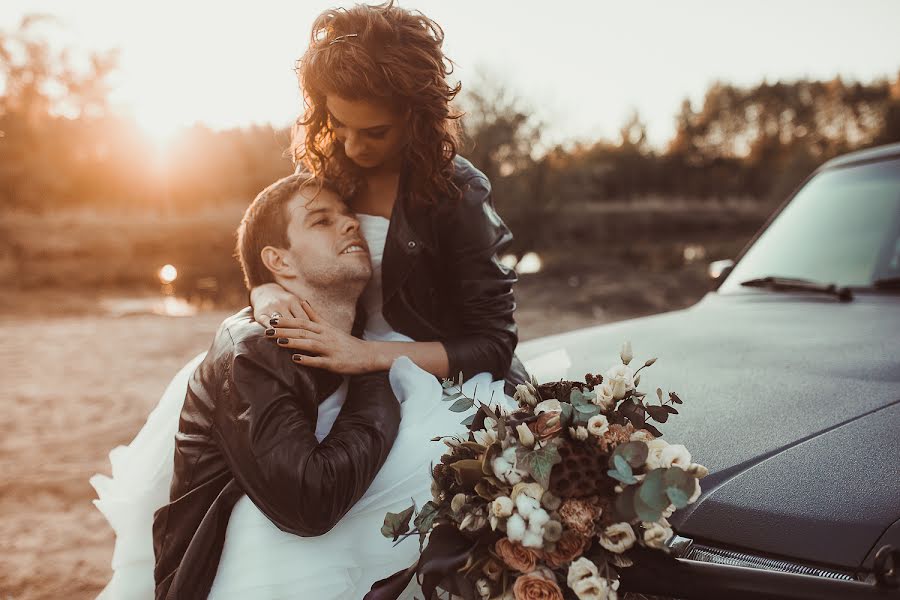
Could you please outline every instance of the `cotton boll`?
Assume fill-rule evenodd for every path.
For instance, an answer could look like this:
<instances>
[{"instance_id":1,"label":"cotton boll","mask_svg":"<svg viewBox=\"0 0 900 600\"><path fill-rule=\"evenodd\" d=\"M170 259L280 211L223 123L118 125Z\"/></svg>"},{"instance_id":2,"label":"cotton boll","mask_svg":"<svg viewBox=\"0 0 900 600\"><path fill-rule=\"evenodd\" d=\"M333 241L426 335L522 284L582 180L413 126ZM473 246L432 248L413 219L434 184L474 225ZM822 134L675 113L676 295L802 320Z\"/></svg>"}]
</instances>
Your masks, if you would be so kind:
<instances>
[{"instance_id":1,"label":"cotton boll","mask_svg":"<svg viewBox=\"0 0 900 600\"><path fill-rule=\"evenodd\" d=\"M530 516L539 506L538 502L532 498L524 494L519 494L515 500L516 508L519 514L526 519L530 518Z\"/></svg>"},{"instance_id":2,"label":"cotton boll","mask_svg":"<svg viewBox=\"0 0 900 600\"><path fill-rule=\"evenodd\" d=\"M498 477L502 477L508 472L512 469L512 465L501 456L494 459L492 463L492 467L495 475Z\"/></svg>"},{"instance_id":3,"label":"cotton boll","mask_svg":"<svg viewBox=\"0 0 900 600\"><path fill-rule=\"evenodd\" d=\"M513 470L507 474L505 478L508 483L514 485L522 481L522 475L519 471Z\"/></svg>"},{"instance_id":4,"label":"cotton boll","mask_svg":"<svg viewBox=\"0 0 900 600\"><path fill-rule=\"evenodd\" d=\"M518 514L514 514L508 518L506 524L507 532L507 537L512 541L522 541L525 535L526 529L526 524L524 519Z\"/></svg>"},{"instance_id":5,"label":"cotton boll","mask_svg":"<svg viewBox=\"0 0 900 600\"><path fill-rule=\"evenodd\" d=\"M536 532L541 532L543 527L550 519L549 515L545 510L538 508L532 512L528 519L529 523L529 529L530 529Z\"/></svg>"},{"instance_id":6,"label":"cotton boll","mask_svg":"<svg viewBox=\"0 0 900 600\"><path fill-rule=\"evenodd\" d=\"M521 542L522 546L532 548L543 548L543 534L528 530L525 533Z\"/></svg>"}]
</instances>

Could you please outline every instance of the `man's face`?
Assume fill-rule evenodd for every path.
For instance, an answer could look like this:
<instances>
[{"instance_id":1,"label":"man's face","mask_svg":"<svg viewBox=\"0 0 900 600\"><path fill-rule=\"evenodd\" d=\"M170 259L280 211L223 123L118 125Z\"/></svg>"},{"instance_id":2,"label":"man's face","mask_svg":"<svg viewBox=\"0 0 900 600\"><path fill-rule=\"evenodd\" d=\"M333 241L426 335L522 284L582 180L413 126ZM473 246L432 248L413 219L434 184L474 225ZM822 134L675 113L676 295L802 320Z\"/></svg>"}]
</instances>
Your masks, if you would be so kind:
<instances>
[{"instance_id":1,"label":"man's face","mask_svg":"<svg viewBox=\"0 0 900 600\"><path fill-rule=\"evenodd\" d=\"M359 100L349 100L333 95L328 95L326 99L326 107L328 111L330 126L334 131L336 137L343 145L346 156L362 169L375 169L395 166L399 161L406 137L404 118L385 105Z\"/></svg>"},{"instance_id":2,"label":"man's face","mask_svg":"<svg viewBox=\"0 0 900 600\"><path fill-rule=\"evenodd\" d=\"M323 189L316 193L314 188L310 187L305 189L287 204L289 222L287 232L290 246L285 252L285 260L291 267L297 277L310 287L335 289L344 286L357 289L360 281L365 282L371 277L372 269L367 243L360 232L359 221L345 203L332 191Z\"/></svg>"}]
</instances>

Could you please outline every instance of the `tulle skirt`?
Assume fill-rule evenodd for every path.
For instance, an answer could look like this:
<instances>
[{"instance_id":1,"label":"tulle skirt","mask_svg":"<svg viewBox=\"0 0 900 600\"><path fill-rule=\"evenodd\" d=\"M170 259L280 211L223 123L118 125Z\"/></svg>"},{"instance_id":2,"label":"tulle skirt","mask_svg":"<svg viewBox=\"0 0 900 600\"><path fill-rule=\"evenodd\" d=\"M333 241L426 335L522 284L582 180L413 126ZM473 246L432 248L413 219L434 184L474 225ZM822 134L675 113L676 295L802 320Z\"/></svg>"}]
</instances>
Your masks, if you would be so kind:
<instances>
[{"instance_id":1,"label":"tulle skirt","mask_svg":"<svg viewBox=\"0 0 900 600\"><path fill-rule=\"evenodd\" d=\"M386 512L400 512L414 501L419 508L430 499L430 465L438 461L445 448L444 443L430 441L432 437L464 433L465 427L459 423L467 414L451 412L437 380L404 357L396 360L389 374L392 387L401 403L402 420L397 438L387 460L364 496L328 534L307 538L282 532L245 496L235 506L228 525L224 548L210 598L222 600L242 598L267 599L294 598L315 599L362 598L372 583L412 564L418 556L418 539L415 535L396 546L380 532ZM90 480L99 495L95 503L117 534L112 564L114 576L100 598L124 599L153 597L152 513L167 502L172 472L174 439L188 379L203 355L192 360L177 374L133 443L111 451L112 479L98 474ZM503 393L503 381L493 381L485 372L464 383L463 391L485 403L511 402ZM339 413L346 387L320 405L316 437L324 438ZM418 589L414 580L403 597L411 599Z\"/></svg>"}]
</instances>

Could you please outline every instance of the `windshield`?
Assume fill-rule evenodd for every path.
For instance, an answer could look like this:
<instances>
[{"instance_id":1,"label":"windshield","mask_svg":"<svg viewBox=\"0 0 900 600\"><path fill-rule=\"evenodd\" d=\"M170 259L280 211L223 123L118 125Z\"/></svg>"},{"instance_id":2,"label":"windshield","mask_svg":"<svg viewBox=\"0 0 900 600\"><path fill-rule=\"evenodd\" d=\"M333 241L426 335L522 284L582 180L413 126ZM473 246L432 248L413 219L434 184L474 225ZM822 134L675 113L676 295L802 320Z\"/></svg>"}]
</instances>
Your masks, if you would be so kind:
<instances>
[{"instance_id":1,"label":"windshield","mask_svg":"<svg viewBox=\"0 0 900 600\"><path fill-rule=\"evenodd\" d=\"M870 287L875 280L900 276L900 159L824 171L816 176L805 185L740 260L720 288L720 293L741 290L740 283L751 279L769 276L804 279L850 287Z\"/></svg>"}]
</instances>

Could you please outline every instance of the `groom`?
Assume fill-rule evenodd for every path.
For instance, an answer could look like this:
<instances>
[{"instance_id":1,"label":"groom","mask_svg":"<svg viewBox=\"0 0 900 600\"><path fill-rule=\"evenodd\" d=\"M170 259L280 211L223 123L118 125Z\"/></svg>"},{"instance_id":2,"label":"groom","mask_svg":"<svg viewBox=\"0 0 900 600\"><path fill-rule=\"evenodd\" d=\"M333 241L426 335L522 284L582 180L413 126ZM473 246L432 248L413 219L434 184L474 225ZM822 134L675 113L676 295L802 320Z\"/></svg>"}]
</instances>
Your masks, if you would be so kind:
<instances>
[{"instance_id":1,"label":"groom","mask_svg":"<svg viewBox=\"0 0 900 600\"><path fill-rule=\"evenodd\" d=\"M342 377L292 362L292 351L273 344L248 308L223 321L206 357L190 380L176 438L174 474L168 503L153 516L156 598L206 598L215 577L232 508L244 494L281 530L301 536L318 536L330 530L366 491L383 464L396 437L400 420L400 406L390 387L386 373L353 376L345 402L328 436L319 444L315 435L318 404L338 389ZM349 332L354 324L356 301L372 273L369 255L356 218L334 191L307 183L304 175L291 175L264 189L247 210L238 231L238 254L248 288L273 281L300 297L308 300L327 320Z\"/></svg>"}]
</instances>

